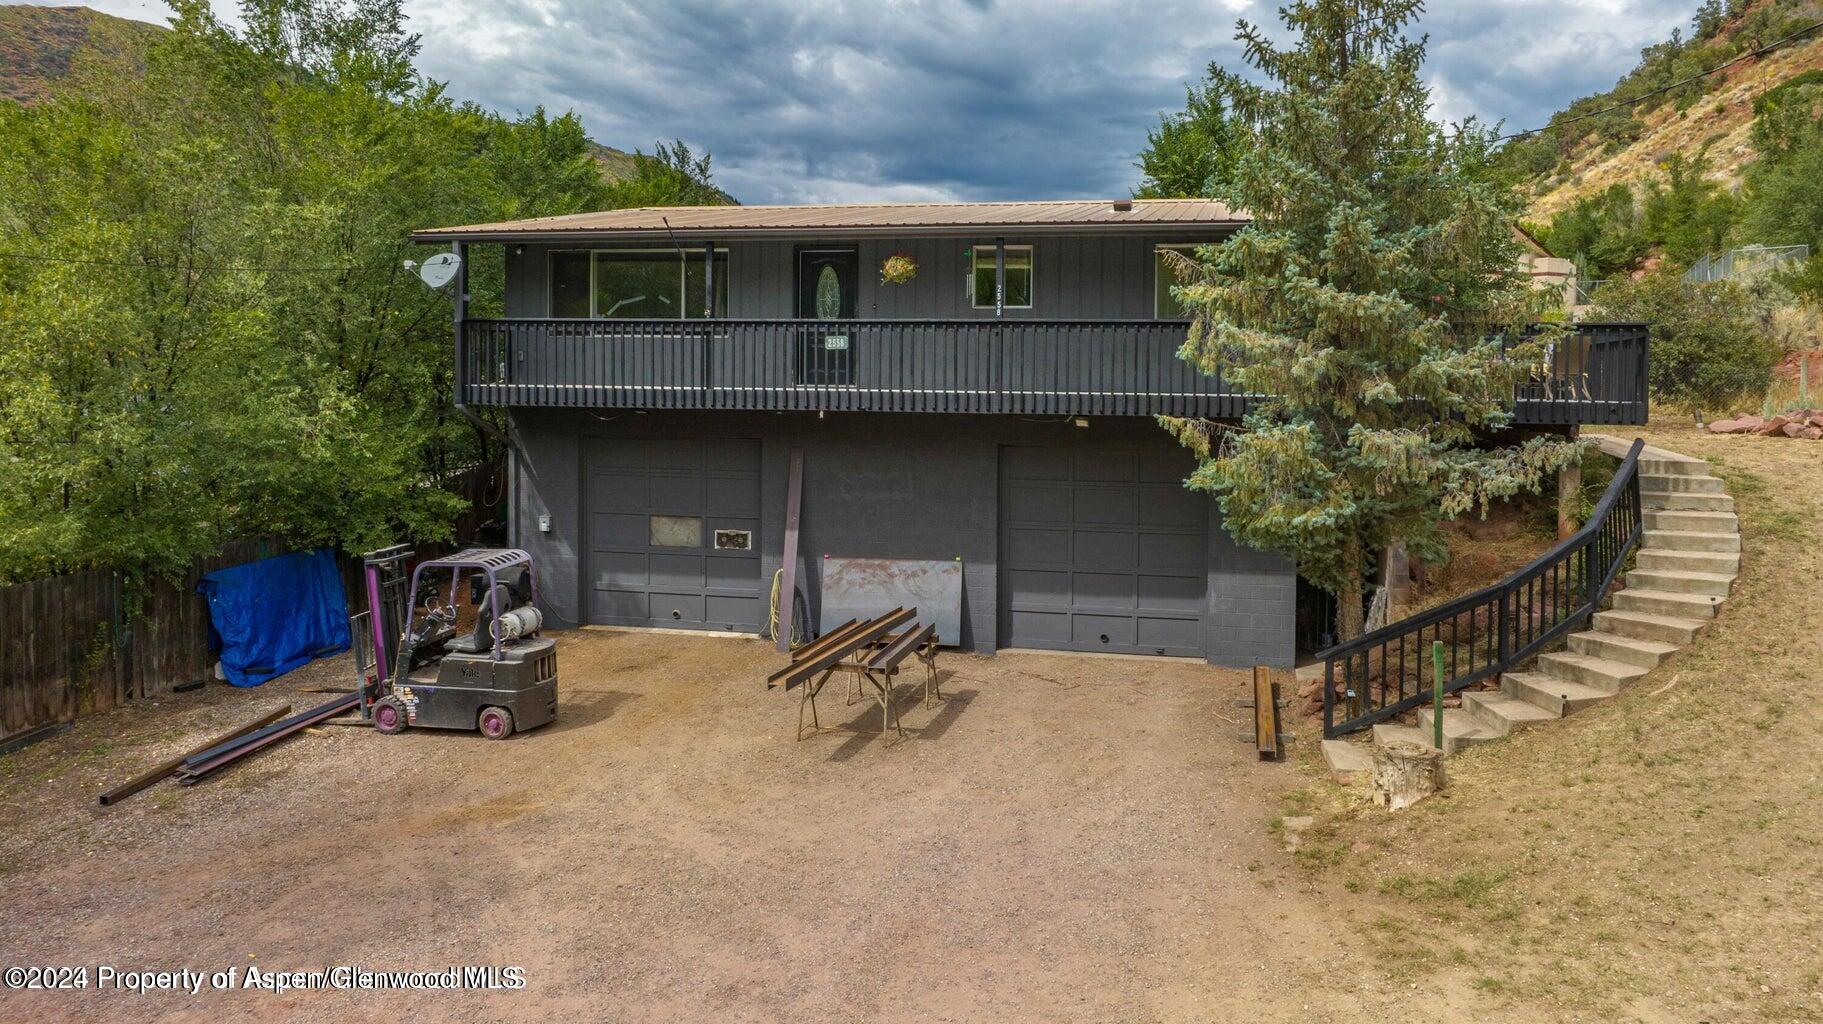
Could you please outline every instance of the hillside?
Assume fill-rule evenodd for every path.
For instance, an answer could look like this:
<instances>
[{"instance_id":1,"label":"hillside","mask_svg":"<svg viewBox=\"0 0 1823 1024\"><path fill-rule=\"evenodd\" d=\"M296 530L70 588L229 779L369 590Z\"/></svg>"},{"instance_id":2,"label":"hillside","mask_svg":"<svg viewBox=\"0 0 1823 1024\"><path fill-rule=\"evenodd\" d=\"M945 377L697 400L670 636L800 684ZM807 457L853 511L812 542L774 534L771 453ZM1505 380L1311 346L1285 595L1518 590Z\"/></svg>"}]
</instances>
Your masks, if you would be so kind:
<instances>
[{"instance_id":1,"label":"hillside","mask_svg":"<svg viewBox=\"0 0 1823 1024\"><path fill-rule=\"evenodd\" d=\"M158 26L104 14L85 7L0 6L0 97L28 104L43 100L83 55L91 54L138 60L151 40L166 30Z\"/></svg>"},{"instance_id":2,"label":"hillside","mask_svg":"<svg viewBox=\"0 0 1823 1024\"><path fill-rule=\"evenodd\" d=\"M0 97L30 105L45 100L85 57L125 58L137 64L149 43L168 30L162 26L113 16L82 7L45 7L26 5L0 5ZM592 141L592 153L604 177L614 182L634 176L636 155Z\"/></svg>"},{"instance_id":3,"label":"hillside","mask_svg":"<svg viewBox=\"0 0 1823 1024\"><path fill-rule=\"evenodd\" d=\"M1639 186L1672 154L1708 158L1706 176L1731 190L1739 184L1743 168L1758 157L1750 137L1757 98L1806 71L1823 68L1823 30L1761 57L1749 57L1700 83L1651 96L1652 91L1755 50L1823 18L1823 4L1813 0L1758 0L1723 3L1713 0L1699 9L1691 31L1644 50L1641 62L1607 93L1581 99L1552 118L1553 125L1573 115L1583 118L1510 145L1507 157L1531 192L1531 217L1546 222L1580 198L1596 194L1619 182ZM1618 104L1622 109L1597 116L1592 112ZM1640 103L1626 107L1627 99L1644 96Z\"/></svg>"}]
</instances>

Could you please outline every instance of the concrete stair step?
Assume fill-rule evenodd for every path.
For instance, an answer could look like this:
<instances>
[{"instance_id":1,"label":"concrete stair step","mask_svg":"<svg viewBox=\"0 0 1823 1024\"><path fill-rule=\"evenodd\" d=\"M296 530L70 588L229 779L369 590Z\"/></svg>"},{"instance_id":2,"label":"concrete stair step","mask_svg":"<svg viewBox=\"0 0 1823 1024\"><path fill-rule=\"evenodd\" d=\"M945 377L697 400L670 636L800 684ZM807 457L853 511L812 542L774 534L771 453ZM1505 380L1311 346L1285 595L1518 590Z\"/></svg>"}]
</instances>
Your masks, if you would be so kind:
<instances>
[{"instance_id":1,"label":"concrete stair step","mask_svg":"<svg viewBox=\"0 0 1823 1024\"><path fill-rule=\"evenodd\" d=\"M1668 510L1735 511L1734 498L1724 493L1660 491L1642 489L1641 496L1643 507L1648 510Z\"/></svg>"},{"instance_id":2,"label":"concrete stair step","mask_svg":"<svg viewBox=\"0 0 1823 1024\"><path fill-rule=\"evenodd\" d=\"M1701 476L1710 475L1711 467L1707 461L1673 452L1649 447L1642 451L1638 465L1641 475L1664 476Z\"/></svg>"},{"instance_id":3,"label":"concrete stair step","mask_svg":"<svg viewBox=\"0 0 1823 1024\"><path fill-rule=\"evenodd\" d=\"M1366 744L1339 739L1325 739L1320 744L1325 762L1338 782L1346 783L1372 768L1372 751Z\"/></svg>"},{"instance_id":4,"label":"concrete stair step","mask_svg":"<svg viewBox=\"0 0 1823 1024\"><path fill-rule=\"evenodd\" d=\"M1445 708L1443 716L1444 743L1442 748L1446 754L1455 753L1473 745L1497 739L1501 736L1462 709ZM1427 738L1427 742L1434 742L1433 708L1426 706L1418 709L1419 729Z\"/></svg>"},{"instance_id":5,"label":"concrete stair step","mask_svg":"<svg viewBox=\"0 0 1823 1024\"><path fill-rule=\"evenodd\" d=\"M1572 653L1584 654L1651 669L1680 649L1676 644L1656 640L1639 638L1597 630L1572 634L1568 639L1568 648Z\"/></svg>"},{"instance_id":6,"label":"concrete stair step","mask_svg":"<svg viewBox=\"0 0 1823 1024\"><path fill-rule=\"evenodd\" d=\"M1509 736L1514 730L1545 721L1555 720L1561 715L1502 691L1465 691L1462 695L1462 709L1472 718L1499 736Z\"/></svg>"},{"instance_id":7,"label":"concrete stair step","mask_svg":"<svg viewBox=\"0 0 1823 1024\"><path fill-rule=\"evenodd\" d=\"M1641 611L1659 615L1691 619L1713 619L1722 600L1721 596L1693 594L1670 591L1627 588L1619 591L1613 596L1613 607L1618 610Z\"/></svg>"},{"instance_id":8,"label":"concrete stair step","mask_svg":"<svg viewBox=\"0 0 1823 1024\"><path fill-rule=\"evenodd\" d=\"M1537 671L1542 674L1560 678L1612 694L1647 673L1647 669L1631 664L1597 656L1569 651L1560 651L1541 655L1537 660Z\"/></svg>"},{"instance_id":9,"label":"concrete stair step","mask_svg":"<svg viewBox=\"0 0 1823 1024\"><path fill-rule=\"evenodd\" d=\"M1611 698L1611 694L1587 685L1540 673L1503 673L1502 678L1503 692L1517 699L1533 705L1554 716L1563 717L1581 708Z\"/></svg>"},{"instance_id":10,"label":"concrete stair step","mask_svg":"<svg viewBox=\"0 0 1823 1024\"><path fill-rule=\"evenodd\" d=\"M1692 642L1697 634L1707 627L1712 620L1663 615L1649 612L1618 609L1597 611L1593 616L1594 625L1600 631L1637 639L1657 641L1681 646Z\"/></svg>"},{"instance_id":11,"label":"concrete stair step","mask_svg":"<svg viewBox=\"0 0 1823 1024\"><path fill-rule=\"evenodd\" d=\"M1724 494L1723 480L1711 475L1660 475L1641 473L1640 480L1642 492L1696 494Z\"/></svg>"},{"instance_id":12,"label":"concrete stair step","mask_svg":"<svg viewBox=\"0 0 1823 1024\"><path fill-rule=\"evenodd\" d=\"M1666 549L1650 549L1640 548L1637 553L1636 565L1642 570L1664 570L1684 572L1701 572L1734 575L1740 571L1740 557L1739 553L1692 551L1678 551Z\"/></svg>"},{"instance_id":13,"label":"concrete stair step","mask_svg":"<svg viewBox=\"0 0 1823 1024\"><path fill-rule=\"evenodd\" d=\"M1706 533L1739 533L1738 517L1731 511L1673 510L1646 510L1643 514L1645 529Z\"/></svg>"},{"instance_id":14,"label":"concrete stair step","mask_svg":"<svg viewBox=\"0 0 1823 1024\"><path fill-rule=\"evenodd\" d=\"M1728 596L1735 578L1733 573L1723 573L1640 569L1628 573L1626 577L1627 588L1676 592L1723 597Z\"/></svg>"},{"instance_id":15,"label":"concrete stair step","mask_svg":"<svg viewBox=\"0 0 1823 1024\"><path fill-rule=\"evenodd\" d=\"M1646 529L1643 534L1642 546L1646 548L1661 548L1670 550L1736 553L1740 551L1740 535L1735 533L1660 530Z\"/></svg>"}]
</instances>

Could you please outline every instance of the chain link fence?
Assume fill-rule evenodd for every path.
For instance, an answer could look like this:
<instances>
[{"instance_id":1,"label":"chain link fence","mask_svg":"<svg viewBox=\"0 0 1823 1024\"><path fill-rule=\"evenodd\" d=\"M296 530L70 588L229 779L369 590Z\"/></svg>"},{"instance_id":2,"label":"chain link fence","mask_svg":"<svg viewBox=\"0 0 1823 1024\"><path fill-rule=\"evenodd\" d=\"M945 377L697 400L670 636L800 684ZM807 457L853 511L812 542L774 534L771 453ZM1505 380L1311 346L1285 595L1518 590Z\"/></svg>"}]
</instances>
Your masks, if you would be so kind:
<instances>
[{"instance_id":1,"label":"chain link fence","mask_svg":"<svg viewBox=\"0 0 1823 1024\"><path fill-rule=\"evenodd\" d=\"M1757 369L1693 361L1680 366L1651 365L1650 381L1653 407L1690 414L1703 423L1744 414L1773 415L1801 408L1823 407L1823 395L1817 394L1822 381L1813 381L1801 370L1795 378L1775 373L1772 367Z\"/></svg>"},{"instance_id":2,"label":"chain link fence","mask_svg":"<svg viewBox=\"0 0 1823 1024\"><path fill-rule=\"evenodd\" d=\"M1767 271L1782 264L1809 258L1809 245L1765 246L1755 245L1729 250L1717 256L1706 255L1691 266L1684 276L1686 282L1696 284L1747 278Z\"/></svg>"}]
</instances>

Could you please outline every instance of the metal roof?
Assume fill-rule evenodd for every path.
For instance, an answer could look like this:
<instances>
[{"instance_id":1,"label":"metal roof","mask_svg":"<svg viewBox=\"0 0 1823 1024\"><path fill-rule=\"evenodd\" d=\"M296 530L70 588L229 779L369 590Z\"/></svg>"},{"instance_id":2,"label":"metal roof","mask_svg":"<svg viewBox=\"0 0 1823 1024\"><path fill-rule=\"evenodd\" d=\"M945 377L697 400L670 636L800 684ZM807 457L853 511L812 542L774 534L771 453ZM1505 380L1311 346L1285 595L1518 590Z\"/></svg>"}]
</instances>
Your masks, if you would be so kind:
<instances>
[{"instance_id":1,"label":"metal roof","mask_svg":"<svg viewBox=\"0 0 1823 1024\"><path fill-rule=\"evenodd\" d=\"M970 203L911 203L743 206L648 207L419 230L411 236L418 241L496 241L658 236L669 233L701 239L783 234L829 236L933 234L983 234L998 230L1024 235L1060 233L1079 230L1145 232L1242 226L1249 219L1218 201L1202 199L1165 199L1157 200L1082 200Z\"/></svg>"}]
</instances>

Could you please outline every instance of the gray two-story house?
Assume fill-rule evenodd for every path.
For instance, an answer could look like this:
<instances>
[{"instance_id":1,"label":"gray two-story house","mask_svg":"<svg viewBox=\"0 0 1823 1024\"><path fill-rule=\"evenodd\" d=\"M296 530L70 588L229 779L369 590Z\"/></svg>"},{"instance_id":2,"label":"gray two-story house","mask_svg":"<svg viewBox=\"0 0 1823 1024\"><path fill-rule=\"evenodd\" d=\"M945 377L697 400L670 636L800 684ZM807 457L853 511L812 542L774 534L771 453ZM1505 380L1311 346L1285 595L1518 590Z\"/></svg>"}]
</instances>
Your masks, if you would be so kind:
<instances>
[{"instance_id":1,"label":"gray two-story house","mask_svg":"<svg viewBox=\"0 0 1823 1024\"><path fill-rule=\"evenodd\" d=\"M470 319L457 281L457 401L509 410L511 541L540 560L544 609L555 623L633 625L758 632L767 622L771 582L783 559L793 452L800 463L797 583L815 623L820 606L818 565L824 557L960 560L964 579L960 635L946 639L979 652L1018 647L1201 657L1220 664L1291 664L1296 643L1298 575L1287 559L1236 545L1209 496L1183 487L1194 461L1152 419L1158 413L1238 420L1250 396L1177 358L1186 330L1162 252L1219 240L1246 222L1222 204L1204 199L637 209L418 231L419 242L505 246L505 319ZM1588 327L1566 351L1572 370L1516 396L1519 421L1535 429L1645 421L1645 335L1639 329Z\"/></svg>"}]
</instances>

